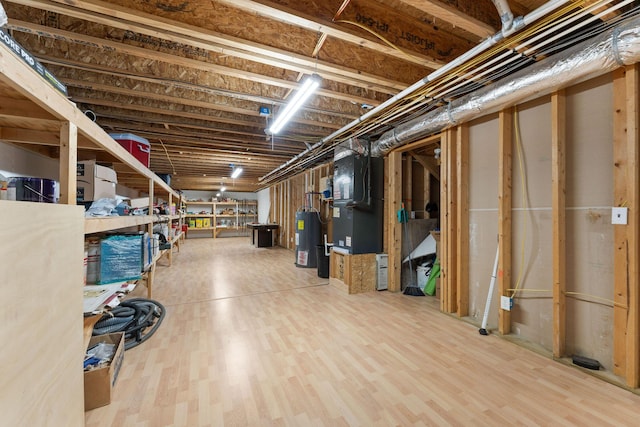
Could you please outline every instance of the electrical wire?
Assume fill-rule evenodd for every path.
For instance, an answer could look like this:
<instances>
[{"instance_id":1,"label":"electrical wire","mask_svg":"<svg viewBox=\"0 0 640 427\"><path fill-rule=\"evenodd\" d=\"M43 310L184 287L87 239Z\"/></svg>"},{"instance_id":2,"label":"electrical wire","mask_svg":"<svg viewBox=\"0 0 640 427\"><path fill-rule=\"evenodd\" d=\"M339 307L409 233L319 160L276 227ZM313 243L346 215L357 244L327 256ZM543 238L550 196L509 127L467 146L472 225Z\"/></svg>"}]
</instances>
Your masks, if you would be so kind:
<instances>
[{"instance_id":1,"label":"electrical wire","mask_svg":"<svg viewBox=\"0 0 640 427\"><path fill-rule=\"evenodd\" d=\"M521 185L522 205L524 218L523 219L523 232L520 257L520 262L518 276L515 287L511 296L512 299L519 290L519 289L522 284L522 279L525 266L525 245L527 238L528 209L527 196L526 192L528 187L527 182L526 173L523 162L523 152L520 131L520 124L517 106L515 106L513 118L514 122L515 134Z\"/></svg>"},{"instance_id":2,"label":"electrical wire","mask_svg":"<svg viewBox=\"0 0 640 427\"><path fill-rule=\"evenodd\" d=\"M165 152L166 156L168 160L171 165L173 174L175 175L176 173L175 171L175 167L167 150L161 138L159 141L161 144Z\"/></svg>"}]
</instances>

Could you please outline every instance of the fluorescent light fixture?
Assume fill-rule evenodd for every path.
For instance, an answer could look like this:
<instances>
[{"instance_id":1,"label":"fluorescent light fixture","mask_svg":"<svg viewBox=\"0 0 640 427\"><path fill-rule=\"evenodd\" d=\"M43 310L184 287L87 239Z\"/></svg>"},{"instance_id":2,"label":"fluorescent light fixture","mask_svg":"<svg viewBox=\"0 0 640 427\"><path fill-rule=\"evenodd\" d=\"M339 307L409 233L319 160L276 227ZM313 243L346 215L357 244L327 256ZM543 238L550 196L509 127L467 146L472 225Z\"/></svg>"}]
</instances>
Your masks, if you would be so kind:
<instances>
[{"instance_id":1,"label":"fluorescent light fixture","mask_svg":"<svg viewBox=\"0 0 640 427\"><path fill-rule=\"evenodd\" d=\"M280 132L284 126L320 85L320 78L316 73L307 78L301 87L291 100L280 113L268 131L272 134L276 134Z\"/></svg>"},{"instance_id":2,"label":"fluorescent light fixture","mask_svg":"<svg viewBox=\"0 0 640 427\"><path fill-rule=\"evenodd\" d=\"M222 192L226 191L226 187L222 186L220 189L220 192Z\"/></svg>"},{"instance_id":3,"label":"fluorescent light fixture","mask_svg":"<svg viewBox=\"0 0 640 427\"><path fill-rule=\"evenodd\" d=\"M232 174L231 173L231 178L234 179L238 178L241 173L243 172L243 168L239 167L234 167Z\"/></svg>"}]
</instances>

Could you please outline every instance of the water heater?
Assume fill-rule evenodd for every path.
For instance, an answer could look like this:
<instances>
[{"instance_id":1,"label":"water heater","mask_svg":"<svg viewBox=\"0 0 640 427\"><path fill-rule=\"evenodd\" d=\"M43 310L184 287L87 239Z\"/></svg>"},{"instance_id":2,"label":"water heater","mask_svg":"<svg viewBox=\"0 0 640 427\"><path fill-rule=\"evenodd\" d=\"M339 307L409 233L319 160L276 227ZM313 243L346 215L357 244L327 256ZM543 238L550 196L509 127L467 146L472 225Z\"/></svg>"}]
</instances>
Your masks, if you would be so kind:
<instances>
[{"instance_id":1,"label":"water heater","mask_svg":"<svg viewBox=\"0 0 640 427\"><path fill-rule=\"evenodd\" d=\"M295 228L295 251L296 259L295 263L297 267L312 268L317 268L317 262L316 247L321 244L321 227L319 215L318 211L296 211Z\"/></svg>"}]
</instances>

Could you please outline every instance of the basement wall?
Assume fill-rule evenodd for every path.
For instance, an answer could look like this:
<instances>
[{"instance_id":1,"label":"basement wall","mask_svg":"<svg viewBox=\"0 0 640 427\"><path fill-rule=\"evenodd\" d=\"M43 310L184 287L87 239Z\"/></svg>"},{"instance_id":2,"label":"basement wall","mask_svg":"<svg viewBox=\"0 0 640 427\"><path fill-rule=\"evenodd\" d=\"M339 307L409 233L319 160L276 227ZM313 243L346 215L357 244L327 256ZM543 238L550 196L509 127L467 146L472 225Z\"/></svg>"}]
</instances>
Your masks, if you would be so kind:
<instances>
[{"instance_id":1,"label":"basement wall","mask_svg":"<svg viewBox=\"0 0 640 427\"><path fill-rule=\"evenodd\" d=\"M567 89L567 140L566 159L567 181L566 189L567 221L567 291L581 293L585 296L567 298L567 354L578 354L597 359L608 370L612 369L613 307L597 298L613 299L613 229L610 211L613 201L613 153L613 104L611 75L607 75ZM518 154L517 129L514 125L512 189L512 234L512 288L518 287L523 291L516 293L511 318L512 334L551 352L553 347L552 278L551 117L550 97L546 96L517 106L517 121L522 151L522 171ZM469 130L469 254L469 315L474 323L481 325L497 245L498 211L498 115L494 114L471 122ZM487 327L493 329L497 327L499 297L495 291Z\"/></svg>"}]
</instances>

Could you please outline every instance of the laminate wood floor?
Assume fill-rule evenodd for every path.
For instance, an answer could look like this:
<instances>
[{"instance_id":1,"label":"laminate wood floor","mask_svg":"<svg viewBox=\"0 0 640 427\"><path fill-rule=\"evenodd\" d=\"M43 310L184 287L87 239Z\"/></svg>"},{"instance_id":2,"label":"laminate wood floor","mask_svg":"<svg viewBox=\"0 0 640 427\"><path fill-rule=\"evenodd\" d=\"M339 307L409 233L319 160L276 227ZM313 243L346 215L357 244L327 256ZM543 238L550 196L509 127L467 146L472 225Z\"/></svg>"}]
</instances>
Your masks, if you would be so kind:
<instances>
[{"instance_id":1,"label":"laminate wood floor","mask_svg":"<svg viewBox=\"0 0 640 427\"><path fill-rule=\"evenodd\" d=\"M640 426L640 396L494 336L480 336L476 327L434 310L428 299L387 292L346 295L327 285L329 280L318 278L315 269L296 268L293 252L279 248L252 248L247 238L189 239L175 255L172 268L158 267L153 297L165 305L167 316L156 334L145 343L126 352L111 405L86 412L86 426L432 426L436 425L477 426L525 425L530 426Z\"/></svg>"}]
</instances>

